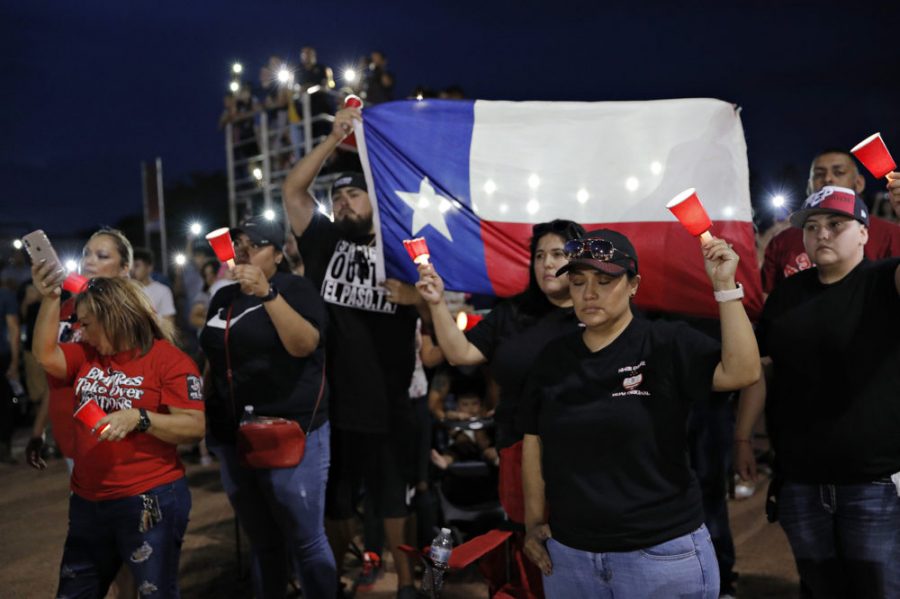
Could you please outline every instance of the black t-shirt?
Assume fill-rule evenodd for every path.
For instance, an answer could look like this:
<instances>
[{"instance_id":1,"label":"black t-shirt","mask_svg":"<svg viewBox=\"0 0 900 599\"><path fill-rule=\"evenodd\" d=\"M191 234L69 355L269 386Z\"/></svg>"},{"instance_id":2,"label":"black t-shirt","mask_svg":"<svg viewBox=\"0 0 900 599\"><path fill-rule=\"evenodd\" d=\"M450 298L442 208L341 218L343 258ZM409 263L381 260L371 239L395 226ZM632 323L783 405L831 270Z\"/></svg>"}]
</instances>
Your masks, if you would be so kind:
<instances>
[{"instance_id":1,"label":"black t-shirt","mask_svg":"<svg viewBox=\"0 0 900 599\"><path fill-rule=\"evenodd\" d=\"M205 325L200 336L200 343L210 364L213 385L205 406L208 426L213 437L224 442L233 442L237 425L246 405L254 405L254 414L260 416L276 416L296 420L306 432L309 428L309 422L321 388L323 393L312 428L317 428L328 419L328 388L322 389L323 375L326 316L324 305L311 282L302 277L279 272L269 280L288 304L320 332L319 346L311 356L300 358L291 356L284 347L261 299L241 292L239 285L229 285L218 291L211 300ZM233 304L229 334L235 406L233 407L226 375L225 332L228 309Z\"/></svg>"},{"instance_id":2,"label":"black t-shirt","mask_svg":"<svg viewBox=\"0 0 900 599\"><path fill-rule=\"evenodd\" d=\"M319 289L328 309L329 321L327 352L329 364L328 375L332 395L331 412L332 423L341 429L375 433L388 433L398 414L409 410L408 391L415 362L415 333L417 313L414 307L393 304L388 301L381 286L376 283L375 248L369 245L373 237L353 241L342 239L335 225L317 211L308 228L297 240L307 275Z\"/></svg>"},{"instance_id":3,"label":"black t-shirt","mask_svg":"<svg viewBox=\"0 0 900 599\"><path fill-rule=\"evenodd\" d=\"M500 387L500 400L495 412L496 435L498 450L511 445L521 439L521 432L516 430L514 422L527 377L540 351L552 340L578 330L578 323L572 308L553 308L539 319L531 318L522 314L515 300L508 300L499 304L477 325L466 333L466 337L488 360L493 378Z\"/></svg>"},{"instance_id":4,"label":"black t-shirt","mask_svg":"<svg viewBox=\"0 0 900 599\"><path fill-rule=\"evenodd\" d=\"M682 323L656 322L635 318L613 343L593 354L585 345L580 332L549 342L535 363L518 417L524 433L540 435L543 448L542 468L553 536L567 546L591 552L628 551L651 546L694 531L704 520L700 488L688 464L686 424L691 403L708 399L716 366L720 360L720 343Z\"/></svg>"},{"instance_id":5,"label":"black t-shirt","mask_svg":"<svg viewBox=\"0 0 900 599\"><path fill-rule=\"evenodd\" d=\"M772 357L774 377L767 390L767 411L779 467L786 478L800 482L844 484L868 482L900 471L900 301L893 276L900 260L895 258L877 262L864 261L839 282L827 286L819 281L817 268L802 271L782 281L768 298L757 331L761 355Z\"/></svg>"}]
</instances>

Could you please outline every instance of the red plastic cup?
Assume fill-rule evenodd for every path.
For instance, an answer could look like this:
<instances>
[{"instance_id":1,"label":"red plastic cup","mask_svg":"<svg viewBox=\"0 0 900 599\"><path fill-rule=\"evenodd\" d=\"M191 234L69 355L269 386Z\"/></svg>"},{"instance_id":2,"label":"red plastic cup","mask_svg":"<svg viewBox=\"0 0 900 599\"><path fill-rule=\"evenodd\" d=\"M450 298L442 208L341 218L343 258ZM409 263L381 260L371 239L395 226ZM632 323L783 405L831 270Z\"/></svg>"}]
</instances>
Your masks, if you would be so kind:
<instances>
[{"instance_id":1,"label":"red plastic cup","mask_svg":"<svg viewBox=\"0 0 900 599\"><path fill-rule=\"evenodd\" d=\"M76 272L70 272L65 281L63 281L63 288L70 293L82 293L87 288L87 284L91 281L86 277L82 276Z\"/></svg>"},{"instance_id":2,"label":"red plastic cup","mask_svg":"<svg viewBox=\"0 0 900 599\"><path fill-rule=\"evenodd\" d=\"M880 133L875 133L856 145L851 152L869 171L873 176L880 179L896 169L896 164L881 137Z\"/></svg>"},{"instance_id":3,"label":"red plastic cup","mask_svg":"<svg viewBox=\"0 0 900 599\"><path fill-rule=\"evenodd\" d=\"M689 188L673 198L666 206L675 216L691 235L700 237L704 242L712 237L708 232L713 224L699 199L694 188Z\"/></svg>"},{"instance_id":4,"label":"red plastic cup","mask_svg":"<svg viewBox=\"0 0 900 599\"><path fill-rule=\"evenodd\" d=\"M74 417L86 425L92 430L102 418L106 416L106 412L100 407L95 400L91 399L84 402L75 410ZM107 424L98 434L102 433L110 426Z\"/></svg>"},{"instance_id":5,"label":"red plastic cup","mask_svg":"<svg viewBox=\"0 0 900 599\"><path fill-rule=\"evenodd\" d=\"M226 262L231 269L235 265L234 260L235 256L233 243L230 234L230 228L224 227L210 232L205 237L214 251L218 259L222 262Z\"/></svg>"},{"instance_id":6,"label":"red plastic cup","mask_svg":"<svg viewBox=\"0 0 900 599\"><path fill-rule=\"evenodd\" d=\"M72 272L68 275L62 284L62 288L67 291L74 294L79 294L85 291L89 283L89 279L77 273Z\"/></svg>"},{"instance_id":7,"label":"red plastic cup","mask_svg":"<svg viewBox=\"0 0 900 599\"><path fill-rule=\"evenodd\" d=\"M403 243L411 259L417 264L427 265L429 263L430 253L424 236L409 240L403 240Z\"/></svg>"},{"instance_id":8,"label":"red plastic cup","mask_svg":"<svg viewBox=\"0 0 900 599\"><path fill-rule=\"evenodd\" d=\"M351 94L346 97L344 101L344 108L362 108L364 104L362 100L358 96Z\"/></svg>"}]
</instances>

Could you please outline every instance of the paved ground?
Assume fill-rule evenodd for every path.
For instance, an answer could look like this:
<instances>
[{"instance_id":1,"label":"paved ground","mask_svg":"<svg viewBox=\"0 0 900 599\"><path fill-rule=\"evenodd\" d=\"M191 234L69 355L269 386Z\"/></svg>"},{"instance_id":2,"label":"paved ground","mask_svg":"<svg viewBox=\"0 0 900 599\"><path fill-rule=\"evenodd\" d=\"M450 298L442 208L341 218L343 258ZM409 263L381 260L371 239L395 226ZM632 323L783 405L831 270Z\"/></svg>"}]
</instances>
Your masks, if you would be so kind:
<instances>
[{"instance_id":1,"label":"paved ground","mask_svg":"<svg viewBox=\"0 0 900 599\"><path fill-rule=\"evenodd\" d=\"M0 465L0 599L39 598L53 597L66 527L68 480L64 463L60 460L53 460L46 471L38 472L21 463L22 440L17 438L19 465ZM217 468L188 464L188 474L193 496L193 508L181 562L182 592L184 599L250 597L246 574L247 544L244 540L243 571L237 568L233 517L229 504L222 493ZM748 500L730 502L731 520L737 548L737 569L740 573L738 592L742 599L765 598L788 599L796 596L797 576L787 542L780 528L767 523L762 512L762 494L758 493ZM474 572L463 577L449 578L443 595L447 599L487 597L486 587ZM359 597L385 599L393 597L396 580L389 563L388 571L373 591Z\"/></svg>"}]
</instances>

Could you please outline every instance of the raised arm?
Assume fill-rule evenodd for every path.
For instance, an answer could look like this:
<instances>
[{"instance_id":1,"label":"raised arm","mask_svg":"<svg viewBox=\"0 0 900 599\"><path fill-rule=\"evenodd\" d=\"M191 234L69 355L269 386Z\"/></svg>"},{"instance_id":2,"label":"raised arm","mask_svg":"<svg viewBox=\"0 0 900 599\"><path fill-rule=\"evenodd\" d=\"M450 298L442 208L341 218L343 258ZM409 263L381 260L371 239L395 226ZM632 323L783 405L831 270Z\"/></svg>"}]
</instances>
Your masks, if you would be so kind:
<instances>
[{"instance_id":1,"label":"raised arm","mask_svg":"<svg viewBox=\"0 0 900 599\"><path fill-rule=\"evenodd\" d=\"M54 271L52 265L47 263L32 266L33 284L42 297L41 304L35 324L32 343L32 352L35 358L48 374L56 378L63 378L66 373L66 362L64 354L58 343L61 285L65 277L64 271Z\"/></svg>"},{"instance_id":2,"label":"raised arm","mask_svg":"<svg viewBox=\"0 0 900 599\"><path fill-rule=\"evenodd\" d=\"M729 391L744 388L757 381L760 376L760 360L758 347L751 323L740 299L727 301L719 301L719 308L722 340L721 359L715 370L713 380L713 389L717 391ZM736 289L735 275L739 259L728 243L721 239L715 239L704 244L702 249L707 273L715 291L726 291Z\"/></svg>"},{"instance_id":3,"label":"raised arm","mask_svg":"<svg viewBox=\"0 0 900 599\"><path fill-rule=\"evenodd\" d=\"M328 157L338 145L353 129L353 120L361 120L361 111L355 108L345 108L336 113L331 134L293 167L286 177L283 187L282 201L293 233L298 236L302 235L308 227L316 209L316 201L308 190Z\"/></svg>"},{"instance_id":4,"label":"raised arm","mask_svg":"<svg viewBox=\"0 0 900 599\"><path fill-rule=\"evenodd\" d=\"M431 264L418 266L420 279L415 285L427 305L438 344L448 362L453 365L474 365L486 362L486 358L465 336L458 328L455 321L444 300L444 283Z\"/></svg>"}]
</instances>

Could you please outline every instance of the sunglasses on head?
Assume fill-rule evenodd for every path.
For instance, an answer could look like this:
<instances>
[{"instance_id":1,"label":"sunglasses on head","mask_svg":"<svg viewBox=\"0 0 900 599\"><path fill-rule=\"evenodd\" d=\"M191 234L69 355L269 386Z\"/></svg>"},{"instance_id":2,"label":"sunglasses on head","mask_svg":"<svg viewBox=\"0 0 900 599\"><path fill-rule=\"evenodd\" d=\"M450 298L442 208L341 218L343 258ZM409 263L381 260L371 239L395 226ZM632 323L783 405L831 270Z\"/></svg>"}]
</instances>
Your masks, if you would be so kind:
<instances>
[{"instance_id":1,"label":"sunglasses on head","mask_svg":"<svg viewBox=\"0 0 900 599\"><path fill-rule=\"evenodd\" d=\"M590 258L606 262L613 260L617 252L621 256L634 260L629 254L620 250L609 240L593 238L579 238L567 241L564 246L564 252L565 256L568 260L572 260L584 258Z\"/></svg>"}]
</instances>

